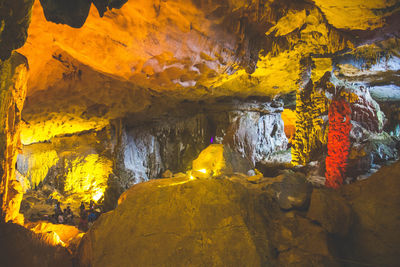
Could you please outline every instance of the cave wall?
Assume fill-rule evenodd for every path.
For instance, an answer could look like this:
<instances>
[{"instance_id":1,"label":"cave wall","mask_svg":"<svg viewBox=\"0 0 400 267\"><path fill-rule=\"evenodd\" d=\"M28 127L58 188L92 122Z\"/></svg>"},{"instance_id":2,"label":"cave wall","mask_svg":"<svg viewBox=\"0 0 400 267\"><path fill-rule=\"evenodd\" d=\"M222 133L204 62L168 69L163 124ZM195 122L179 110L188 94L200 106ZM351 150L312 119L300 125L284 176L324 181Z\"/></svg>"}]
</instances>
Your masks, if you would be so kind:
<instances>
[{"instance_id":1,"label":"cave wall","mask_svg":"<svg viewBox=\"0 0 400 267\"><path fill-rule=\"evenodd\" d=\"M11 220L24 221L19 215L19 206L22 199L22 195L20 183L16 180L15 171L15 166L17 154L20 147L20 135L21 113L25 99L27 88L27 83L28 65L25 57L17 53L13 53L9 59L0 62L0 98L1 102L0 113L0 167L0 193L1 219L7 221Z\"/></svg>"},{"instance_id":2,"label":"cave wall","mask_svg":"<svg viewBox=\"0 0 400 267\"><path fill-rule=\"evenodd\" d=\"M325 94L328 88L333 86L329 81L331 65L330 58L327 63L320 65L316 64L318 59L314 62L312 58L303 58L301 62L302 66L302 73L299 82L299 87L296 93L296 130L292 150L292 163L295 165L304 165L310 162L321 158L322 152L326 152L326 148L328 132L328 110L330 101Z\"/></svg>"},{"instance_id":3,"label":"cave wall","mask_svg":"<svg viewBox=\"0 0 400 267\"><path fill-rule=\"evenodd\" d=\"M134 184L163 176L166 169L174 173L185 172L191 168L191 163L209 143L222 143L229 146L251 162L253 166L259 161L270 161L274 159L274 154L287 149L288 141L285 134L281 114L283 107L281 102L258 99L241 100L229 98L218 101L217 105L201 102L183 103L163 116L140 122L134 121L130 118L115 121L101 131L55 137L46 142L24 145L17 161L17 171L18 177L27 190L43 189L48 197L55 192L88 201L98 193L102 195L107 206L113 207L121 193Z\"/></svg>"},{"instance_id":4,"label":"cave wall","mask_svg":"<svg viewBox=\"0 0 400 267\"><path fill-rule=\"evenodd\" d=\"M296 95L296 132L293 143L292 152L292 164L297 165L305 165L313 161L319 161L322 165L318 175L325 176L325 158L329 153L331 157L341 157L340 153L343 152L346 156L342 161L350 165L342 168L342 176L354 179L359 176L369 173L371 169L379 168L385 161L398 159L398 139L384 131L385 125L388 121L378 103L370 93L370 88L361 83L354 83L344 79L340 72L331 71L335 64L315 64L314 59L303 59L303 74L299 82L299 89ZM331 126L328 111L335 98L343 98L350 108L350 132L343 135L351 141L343 147L339 148L339 143L334 145L328 143L336 137L335 133L328 139L328 134L334 127L334 119L332 119ZM395 117L396 109L388 113ZM327 151L327 145L331 147L331 152ZM338 160L331 160L328 162L337 162Z\"/></svg>"},{"instance_id":5,"label":"cave wall","mask_svg":"<svg viewBox=\"0 0 400 267\"><path fill-rule=\"evenodd\" d=\"M326 66L332 63L331 58L350 50L355 53L355 57L366 58L369 52L358 54L357 47L369 42L398 36L397 20L400 8L396 1L372 1L366 6L360 6L360 0L353 0L347 3L339 2L331 5L324 1L307 2L279 1L191 1L184 4L181 0L167 1L131 1L123 5L125 1L76 1L65 3L49 0L35 2L34 13L34 24L26 46L20 50L30 58L32 71L28 104L25 109L27 144L46 141L57 135L78 135L84 131L98 131L114 120L129 117L132 113L144 111L153 104L154 97L165 98L165 102L174 102L166 109L184 99L197 100L233 95L247 97L252 95L273 96L279 94L290 93L299 88L298 78L303 79L302 59L310 55L314 56L310 75L312 81L318 81ZM222 127L224 132L220 137L254 162L267 159L274 148L286 146L282 142L261 136L274 135L282 129L271 114L266 115L262 112L229 116L230 125ZM12 50L24 44L30 19L33 1L4 1L0 7L2 17L0 31L1 36L0 43L2 64L6 64ZM167 150L182 151L173 145L163 149L161 145L141 154L152 154L149 159L140 155L139 160L150 169L175 168L171 163L158 163L157 153L162 157L168 158ZM315 143L324 143L324 133L306 133L295 146L295 151L302 151L307 162L309 156L319 149L307 149ZM159 138L151 132L144 137L136 137L139 133L126 134L123 140L132 147L131 152ZM317 112L316 116L299 120L298 127L305 121L312 121L310 131L321 131L321 115ZM394 44L394 52L398 51L398 40L395 38L389 46L378 45L378 50L385 52ZM386 148L376 144L375 148L381 158L388 158ZM166 130L166 137L161 142L174 144L172 131ZM383 127L378 118L372 116L372 120L361 128L368 127L378 120L377 128ZM386 80L397 79L396 66ZM46 20L82 28L78 31L67 26L50 23ZM310 105L321 100L326 101L323 96L309 100ZM39 163L38 173L46 173L46 167ZM89 8L92 2L97 8L98 14ZM61 164L51 151L49 157ZM117 12L106 9L123 7ZM34 140L35 133L45 134ZM185 149L189 155L196 149ZM0 182L8 184L8 176ZM6 84L10 81L9 77L3 77ZM8 192L8 187L3 185L3 191ZM365 115L361 115L361 122L365 121ZM98 162L91 157L90 162ZM84 158L78 162L88 162ZM107 100L104 104L99 98ZM134 128L130 125L127 132ZM7 70L1 73L7 76ZM44 73L50 74L44 79ZM215 130L211 127L211 136Z\"/></svg>"},{"instance_id":6,"label":"cave wall","mask_svg":"<svg viewBox=\"0 0 400 267\"><path fill-rule=\"evenodd\" d=\"M0 60L5 61L10 58L12 51L19 48L23 46L28 36L27 32L31 21L31 12L34 0L14 0L12 1L2 1L0 5L0 16L1 20L0 35Z\"/></svg>"},{"instance_id":7,"label":"cave wall","mask_svg":"<svg viewBox=\"0 0 400 267\"><path fill-rule=\"evenodd\" d=\"M45 189L47 198L52 193L54 198L58 197L62 194L74 197L83 201L88 202L94 198L100 199L106 189L109 176L112 172L114 163L113 156L114 143L112 141L111 131L109 127L101 131L61 137L56 137L47 142L28 145L23 146L17 158L17 172L21 180L23 180L27 190Z\"/></svg>"},{"instance_id":8,"label":"cave wall","mask_svg":"<svg viewBox=\"0 0 400 267\"><path fill-rule=\"evenodd\" d=\"M187 109L187 113L195 112L195 114L184 117L169 117L161 120L131 128L125 128L122 134L123 151L122 159L124 168L130 172L135 182L144 181L150 178L159 177L166 169L175 172L184 172L190 169L191 163L203 149L212 142L226 144L248 159L254 166L256 162L271 160L274 152L286 150L288 141L284 132L284 127L281 115L283 108L282 103L275 101L271 102L249 101L218 102L215 106L203 104L194 109Z\"/></svg>"}]
</instances>

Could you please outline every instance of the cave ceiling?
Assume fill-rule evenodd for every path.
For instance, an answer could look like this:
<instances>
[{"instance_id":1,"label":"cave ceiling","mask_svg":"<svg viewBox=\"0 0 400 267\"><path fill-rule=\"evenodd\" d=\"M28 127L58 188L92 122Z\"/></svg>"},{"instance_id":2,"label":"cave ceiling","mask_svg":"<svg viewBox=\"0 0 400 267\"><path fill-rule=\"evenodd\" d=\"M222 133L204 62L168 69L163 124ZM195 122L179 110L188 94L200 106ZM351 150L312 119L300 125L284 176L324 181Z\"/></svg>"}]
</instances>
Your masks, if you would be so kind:
<instances>
[{"instance_id":1,"label":"cave ceiling","mask_svg":"<svg viewBox=\"0 0 400 267\"><path fill-rule=\"evenodd\" d=\"M48 140L55 136L103 128L113 120L121 118L132 118L137 114L148 114L155 110L169 110L182 101L210 100L220 97L244 97L253 96L272 97L291 93L296 90L302 69L300 62L302 58L311 56L316 67L312 74L316 80L335 65L339 76L368 85L398 89L399 51L398 39L399 34L400 2L396 0L316 0L312 1L266 0L148 0L108 1L108 7L105 1L74 1L72 6L62 6L51 0L36 0L33 6L31 23L26 44L17 51L28 58L30 69L27 97L22 116L25 124L22 128L21 137L24 144ZM367 54L376 60L367 66L361 62ZM392 62L380 68L377 55Z\"/></svg>"}]
</instances>

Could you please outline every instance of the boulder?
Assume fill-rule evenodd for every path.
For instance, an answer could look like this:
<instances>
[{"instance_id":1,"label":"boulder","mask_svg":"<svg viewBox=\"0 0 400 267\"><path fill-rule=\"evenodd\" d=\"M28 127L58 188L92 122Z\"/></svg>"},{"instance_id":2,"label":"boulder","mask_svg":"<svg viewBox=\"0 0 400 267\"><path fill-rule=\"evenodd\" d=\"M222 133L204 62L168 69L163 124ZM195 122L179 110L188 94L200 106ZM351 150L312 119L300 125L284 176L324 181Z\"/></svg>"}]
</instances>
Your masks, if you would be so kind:
<instances>
[{"instance_id":1,"label":"boulder","mask_svg":"<svg viewBox=\"0 0 400 267\"><path fill-rule=\"evenodd\" d=\"M276 202L271 199L260 184L254 184L244 179L181 179L173 178L171 179L159 179L135 185L122 195L120 203L115 210L101 215L81 241L77 255L80 266L187 266L296 266L337 266L328 249L329 243L324 229L308 220L290 212L282 212Z\"/></svg>"},{"instance_id":2,"label":"boulder","mask_svg":"<svg viewBox=\"0 0 400 267\"><path fill-rule=\"evenodd\" d=\"M328 233L344 236L348 233L351 226L353 217L351 208L344 198L337 192L323 188L319 189L315 188L312 193L310 206L307 215L307 217L314 221L319 223Z\"/></svg>"},{"instance_id":3,"label":"boulder","mask_svg":"<svg viewBox=\"0 0 400 267\"><path fill-rule=\"evenodd\" d=\"M248 221L247 213L255 208L242 197L249 197L245 188L241 185L225 179L189 180L185 183L175 182L174 178L153 180L145 183L135 185L124 194L125 198L114 211L102 215L83 238L80 245L78 254L82 266L138 266L208 266L223 265L227 266L242 265L259 266L267 264L268 250L268 243L258 244L252 231L263 233L262 221L258 214L253 214L255 221Z\"/></svg>"},{"instance_id":4,"label":"boulder","mask_svg":"<svg viewBox=\"0 0 400 267\"><path fill-rule=\"evenodd\" d=\"M173 177L173 173L169 170L166 170L164 173L163 171L162 178L169 178Z\"/></svg>"},{"instance_id":5,"label":"boulder","mask_svg":"<svg viewBox=\"0 0 400 267\"><path fill-rule=\"evenodd\" d=\"M399 192L400 184L400 162L397 162L390 166L385 166L365 180L360 181L343 187L342 192L348 202L352 203L354 222L350 229L349 234L341 245L341 257L349 259L356 262L367 263L372 266L398 266L400 259L400 248L399 244L400 236L400 196ZM343 210L339 212L343 213Z\"/></svg>"},{"instance_id":6,"label":"boulder","mask_svg":"<svg viewBox=\"0 0 400 267\"><path fill-rule=\"evenodd\" d=\"M306 209L309 203L312 190L312 184L308 182L303 174L299 173L295 173L291 171L285 171L284 174L280 175L281 181L268 185L266 189L269 194L277 201L281 209L285 210L296 209Z\"/></svg>"},{"instance_id":7,"label":"boulder","mask_svg":"<svg viewBox=\"0 0 400 267\"><path fill-rule=\"evenodd\" d=\"M229 147L221 144L212 144L205 149L199 154L198 158L193 161L192 166L192 176L199 178L206 178L219 176L224 174L227 175L237 172L245 174L252 168L251 163L247 159L243 157L237 152L233 150Z\"/></svg>"}]
</instances>

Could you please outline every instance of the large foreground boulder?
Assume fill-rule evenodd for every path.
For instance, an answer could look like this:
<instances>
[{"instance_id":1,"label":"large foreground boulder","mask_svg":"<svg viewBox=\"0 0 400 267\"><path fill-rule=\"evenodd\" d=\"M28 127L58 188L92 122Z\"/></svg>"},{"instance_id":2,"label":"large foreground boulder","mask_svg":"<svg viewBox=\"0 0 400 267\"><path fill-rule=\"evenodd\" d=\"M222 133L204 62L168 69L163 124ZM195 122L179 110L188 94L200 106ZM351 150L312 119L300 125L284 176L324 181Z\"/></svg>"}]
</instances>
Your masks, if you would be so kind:
<instances>
[{"instance_id":1,"label":"large foreground boulder","mask_svg":"<svg viewBox=\"0 0 400 267\"><path fill-rule=\"evenodd\" d=\"M347 237L343 240L341 248L341 257L349 259L364 265L368 264L372 266L399 266L400 260L400 160L392 165L383 167L377 172L367 179L344 187L342 191L345 197L351 205L354 216L354 221Z\"/></svg>"},{"instance_id":2,"label":"large foreground boulder","mask_svg":"<svg viewBox=\"0 0 400 267\"><path fill-rule=\"evenodd\" d=\"M81 241L77 254L79 266L115 266L370 266L397 266L400 261L400 195L398 191L400 187L400 162L382 169L366 180L347 185L338 190L314 188L311 194L309 186L299 180L305 177L292 172L289 176L294 179L288 179L288 173L274 178L260 177L247 177L240 174L232 175L228 178L200 179L191 179L187 177L154 180L133 186L120 197L119 204L116 209L101 216ZM275 197L280 194L288 194L283 198ZM289 209L281 207L289 203Z\"/></svg>"},{"instance_id":3,"label":"large foreground boulder","mask_svg":"<svg viewBox=\"0 0 400 267\"><path fill-rule=\"evenodd\" d=\"M286 266L292 264L307 266L314 264L321 266L336 266L329 252L327 238L323 228L292 212L282 212L277 202L263 190L268 177L256 185L238 176L227 179L207 179L189 180L185 178L154 180L134 186L122 195L118 207L113 211L102 215L83 238L79 247L78 256L81 266L244 266Z\"/></svg>"}]
</instances>

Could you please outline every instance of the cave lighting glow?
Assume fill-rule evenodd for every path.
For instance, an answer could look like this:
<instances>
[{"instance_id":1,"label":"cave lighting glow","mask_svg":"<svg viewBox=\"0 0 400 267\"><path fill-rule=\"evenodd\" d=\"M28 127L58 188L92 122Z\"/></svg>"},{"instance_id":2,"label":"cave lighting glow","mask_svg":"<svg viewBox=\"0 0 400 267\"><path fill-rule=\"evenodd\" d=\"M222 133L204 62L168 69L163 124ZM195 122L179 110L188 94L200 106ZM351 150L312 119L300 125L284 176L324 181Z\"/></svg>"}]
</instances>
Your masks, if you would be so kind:
<instances>
[{"instance_id":1,"label":"cave lighting glow","mask_svg":"<svg viewBox=\"0 0 400 267\"><path fill-rule=\"evenodd\" d=\"M79 157L68 162L68 172L65 180L64 189L65 193L72 196L78 195L82 200L82 201L89 202L90 200L99 201L104 194L107 184L108 177L112 170L112 164L111 160L102 157L97 154L90 154L90 155Z\"/></svg>"},{"instance_id":2,"label":"cave lighting glow","mask_svg":"<svg viewBox=\"0 0 400 267\"><path fill-rule=\"evenodd\" d=\"M205 169L201 169L196 171L206 174L207 172L207 170Z\"/></svg>"}]
</instances>

